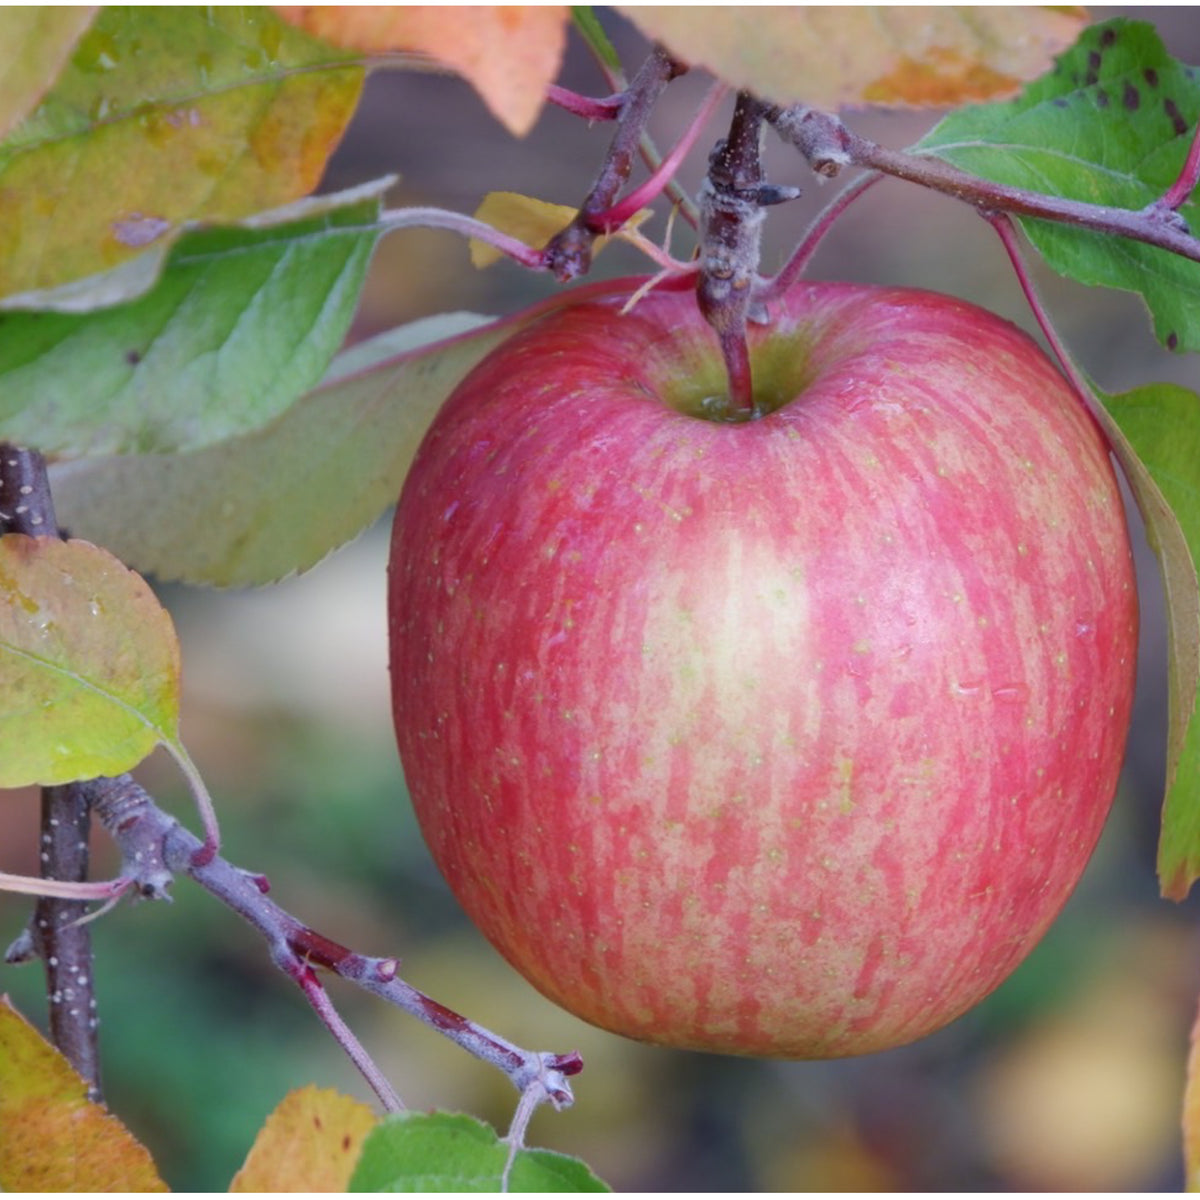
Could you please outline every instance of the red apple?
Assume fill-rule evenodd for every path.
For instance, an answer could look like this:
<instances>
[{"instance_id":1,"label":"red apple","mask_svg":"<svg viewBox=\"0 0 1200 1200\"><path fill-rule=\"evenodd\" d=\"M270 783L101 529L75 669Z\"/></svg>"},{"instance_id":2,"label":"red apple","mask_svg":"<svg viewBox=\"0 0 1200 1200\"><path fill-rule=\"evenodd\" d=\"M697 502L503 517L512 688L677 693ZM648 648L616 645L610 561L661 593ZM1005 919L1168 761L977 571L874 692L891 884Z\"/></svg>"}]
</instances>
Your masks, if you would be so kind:
<instances>
[{"instance_id":1,"label":"red apple","mask_svg":"<svg viewBox=\"0 0 1200 1200\"><path fill-rule=\"evenodd\" d=\"M796 288L750 340L760 419L720 420L723 366L691 295L655 293L622 316L619 302L583 302L553 314L501 346L459 386L428 433L400 499L391 548L389 607L394 714L405 774L431 854L476 926L539 990L585 1020L638 1039L717 1052L823 1058L893 1047L934 1031L985 997L1028 954L1072 891L1096 843L1117 783L1133 693L1137 623L1135 581L1119 489L1096 424L1034 342L1000 318L953 298L905 290L814 283Z\"/></svg>"}]
</instances>

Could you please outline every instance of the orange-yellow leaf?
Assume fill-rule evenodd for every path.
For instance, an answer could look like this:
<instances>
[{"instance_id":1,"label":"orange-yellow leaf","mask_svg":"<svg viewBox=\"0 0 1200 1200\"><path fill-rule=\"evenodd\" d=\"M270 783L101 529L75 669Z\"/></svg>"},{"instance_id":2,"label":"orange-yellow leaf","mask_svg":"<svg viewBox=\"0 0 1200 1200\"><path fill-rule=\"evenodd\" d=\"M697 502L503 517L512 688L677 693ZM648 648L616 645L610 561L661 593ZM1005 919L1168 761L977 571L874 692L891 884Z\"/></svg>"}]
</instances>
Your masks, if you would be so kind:
<instances>
[{"instance_id":1,"label":"orange-yellow leaf","mask_svg":"<svg viewBox=\"0 0 1200 1200\"><path fill-rule=\"evenodd\" d=\"M568 206L554 204L513 192L492 192L486 196L474 215L478 219L534 248L540 248L574 218L577 210ZM486 268L502 257L501 252L490 245L477 239L470 239L469 247L472 264L478 268ZM626 222L621 231L612 236L620 237L633 232L653 213L651 209L642 209ZM608 236L600 236L595 243L594 253L598 253L609 240Z\"/></svg>"},{"instance_id":2,"label":"orange-yellow leaf","mask_svg":"<svg viewBox=\"0 0 1200 1200\"><path fill-rule=\"evenodd\" d=\"M804 103L822 108L865 103L892 106L948 106L1009 93L1050 66L1054 54L1073 42L1087 16L1080 8L874 6L870 7L796 6L754 9L753 20L741 7L627 7L621 9L644 34L665 44L671 52L690 64L705 67L725 81L780 104Z\"/></svg>"},{"instance_id":3,"label":"orange-yellow leaf","mask_svg":"<svg viewBox=\"0 0 1200 1200\"><path fill-rule=\"evenodd\" d=\"M430 58L464 76L503 123L518 137L529 131L541 109L547 88L558 75L564 48L568 6L549 5L544 7L520 6L441 7L435 6L275 6L284 19L338 46L373 54L404 52Z\"/></svg>"},{"instance_id":4,"label":"orange-yellow leaf","mask_svg":"<svg viewBox=\"0 0 1200 1200\"><path fill-rule=\"evenodd\" d=\"M367 1135L378 1121L369 1106L335 1091L308 1086L290 1093L266 1120L244 1164L232 1181L230 1192L345 1192Z\"/></svg>"},{"instance_id":5,"label":"orange-yellow leaf","mask_svg":"<svg viewBox=\"0 0 1200 1200\"><path fill-rule=\"evenodd\" d=\"M27 1192L166 1192L148 1153L116 1118L86 1099L86 1085L58 1051L49 1045L13 1008L6 997L0 996L0 1190Z\"/></svg>"}]
</instances>

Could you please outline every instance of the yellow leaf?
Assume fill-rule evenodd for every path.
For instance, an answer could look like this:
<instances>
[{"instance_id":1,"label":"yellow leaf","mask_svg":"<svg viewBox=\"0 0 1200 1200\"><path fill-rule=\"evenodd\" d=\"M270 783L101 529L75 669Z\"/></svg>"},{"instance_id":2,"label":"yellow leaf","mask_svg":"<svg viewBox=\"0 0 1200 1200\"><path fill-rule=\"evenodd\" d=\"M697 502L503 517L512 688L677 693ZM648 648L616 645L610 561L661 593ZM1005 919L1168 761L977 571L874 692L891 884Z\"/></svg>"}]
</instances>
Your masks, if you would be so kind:
<instances>
[{"instance_id":1,"label":"yellow leaf","mask_svg":"<svg viewBox=\"0 0 1200 1200\"><path fill-rule=\"evenodd\" d=\"M475 217L503 233L510 235L535 248L542 246L573 219L577 210L568 206L554 204L513 192L490 192L475 212ZM469 245L472 264L478 268L488 267L502 257L500 251L477 239L471 239Z\"/></svg>"},{"instance_id":2,"label":"yellow leaf","mask_svg":"<svg viewBox=\"0 0 1200 1200\"><path fill-rule=\"evenodd\" d=\"M628 6L621 9L647 37L663 42L674 54L693 65L705 67L726 82L779 104L806 103L822 109L864 103L892 106L949 106L1009 93L1050 66L1054 54L1073 42L1087 16L1082 8L872 6L868 7L782 6L773 8Z\"/></svg>"},{"instance_id":3,"label":"yellow leaf","mask_svg":"<svg viewBox=\"0 0 1200 1200\"><path fill-rule=\"evenodd\" d=\"M424 6L275 6L284 19L338 46L374 54L398 51L427 56L464 76L503 123L518 137L529 131L540 112L547 88L558 75L564 49L567 5L454 7Z\"/></svg>"},{"instance_id":4,"label":"yellow leaf","mask_svg":"<svg viewBox=\"0 0 1200 1200\"><path fill-rule=\"evenodd\" d=\"M148 1153L116 1118L86 1099L86 1084L59 1052L48 1044L12 1007L7 998L0 995L0 1190L32 1192L88 1191L166 1192Z\"/></svg>"},{"instance_id":5,"label":"yellow leaf","mask_svg":"<svg viewBox=\"0 0 1200 1200\"><path fill-rule=\"evenodd\" d=\"M543 246L575 217L577 209L510 192L490 192L474 213L475 218L535 248ZM502 257L501 251L477 239L470 239L469 245L472 264L478 268L488 267ZM633 233L654 212L643 208L627 220L618 233L610 236L622 237ZM597 255L609 240L609 236L599 236L594 246Z\"/></svg>"},{"instance_id":6,"label":"yellow leaf","mask_svg":"<svg viewBox=\"0 0 1200 1200\"><path fill-rule=\"evenodd\" d=\"M290 1093L267 1120L230 1188L230 1192L345 1192L367 1135L377 1122L377 1117L367 1105L331 1090L309 1086Z\"/></svg>"}]
</instances>

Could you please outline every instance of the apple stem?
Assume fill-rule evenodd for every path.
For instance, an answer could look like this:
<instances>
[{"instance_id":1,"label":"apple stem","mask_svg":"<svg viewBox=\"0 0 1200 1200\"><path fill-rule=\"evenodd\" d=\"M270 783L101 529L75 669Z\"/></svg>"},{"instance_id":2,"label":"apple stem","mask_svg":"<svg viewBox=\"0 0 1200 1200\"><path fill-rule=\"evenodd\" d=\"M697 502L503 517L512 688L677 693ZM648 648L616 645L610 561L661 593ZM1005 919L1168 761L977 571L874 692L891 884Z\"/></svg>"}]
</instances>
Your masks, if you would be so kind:
<instances>
[{"instance_id":1,"label":"apple stem","mask_svg":"<svg viewBox=\"0 0 1200 1200\"><path fill-rule=\"evenodd\" d=\"M1200 263L1200 242L1165 199L1181 201L1194 172L1200 176L1200 150L1195 141L1179 178L1163 199L1138 211L1057 197L997 183L973 176L934 156L889 150L853 132L837 116L800 105L785 109L771 108L766 115L784 140L794 145L818 174L834 177L846 166L865 167L954 196L984 213L1004 212L1063 223L1156 246Z\"/></svg>"},{"instance_id":2,"label":"apple stem","mask_svg":"<svg viewBox=\"0 0 1200 1200\"><path fill-rule=\"evenodd\" d=\"M754 395L746 333L760 257L764 206L798 196L798 188L777 188L764 183L761 161L761 143L768 106L746 91L739 92L728 137L717 143L710 157L709 170L701 190L701 245L697 300L704 317L716 332L727 367L730 414L746 417L754 412Z\"/></svg>"},{"instance_id":3,"label":"apple stem","mask_svg":"<svg viewBox=\"0 0 1200 1200\"><path fill-rule=\"evenodd\" d=\"M548 242L543 252L545 266L561 281L568 281L586 272L590 267L595 239L602 230L595 225L596 219L612 208L623 185L628 179L651 112L668 84L687 69L657 45L644 62L626 91L626 98L617 121L617 128L597 178L571 222Z\"/></svg>"},{"instance_id":4,"label":"apple stem","mask_svg":"<svg viewBox=\"0 0 1200 1200\"><path fill-rule=\"evenodd\" d=\"M273 962L300 987L319 1018L390 1111L402 1107L399 1097L333 1006L314 969L324 969L406 1011L479 1058L503 1071L521 1094L535 1104L547 1100L558 1110L574 1102L569 1078L583 1068L579 1055L524 1050L442 1005L400 979L397 959L359 954L307 926L268 897L266 881L260 875L238 868L218 853L206 858L201 852L204 843L163 810L128 774L84 783L92 812L122 853L122 883L148 899L169 899L168 889L176 875L187 876L254 927L267 941Z\"/></svg>"},{"instance_id":5,"label":"apple stem","mask_svg":"<svg viewBox=\"0 0 1200 1200\"><path fill-rule=\"evenodd\" d=\"M84 901L46 893L37 901L30 924L8 953L19 958L41 958L45 972L51 1040L87 1083L90 1098L101 1100L100 1072L90 930L79 921L85 911ZM90 812L80 784L44 787L41 793L40 873L43 878L87 885ZM0 533L18 533L34 536L60 537L44 457L35 451L0 443Z\"/></svg>"}]
</instances>

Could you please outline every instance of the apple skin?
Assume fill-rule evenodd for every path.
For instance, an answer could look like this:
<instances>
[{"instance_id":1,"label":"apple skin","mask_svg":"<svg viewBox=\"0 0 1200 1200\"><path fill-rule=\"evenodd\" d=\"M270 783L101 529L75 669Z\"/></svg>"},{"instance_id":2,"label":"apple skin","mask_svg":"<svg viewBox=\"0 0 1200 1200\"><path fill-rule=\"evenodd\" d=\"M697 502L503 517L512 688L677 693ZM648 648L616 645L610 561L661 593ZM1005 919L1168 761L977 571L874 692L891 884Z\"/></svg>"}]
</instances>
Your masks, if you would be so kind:
<instances>
[{"instance_id":1,"label":"apple skin","mask_svg":"<svg viewBox=\"0 0 1200 1200\"><path fill-rule=\"evenodd\" d=\"M1135 684L1137 593L1122 503L1104 442L1090 416L1033 341L998 317L953 298L915 291L817 283L798 286L750 338L757 393L774 412L744 424L698 419L696 407L725 388L717 345L689 294L652 294L623 316L618 301L569 306L513 337L466 377L429 429L398 503L389 568L391 671L398 745L417 816L435 861L476 926L537 989L586 1021L637 1039L706 1051L797 1058L842 1056L898 1046L936 1030L984 998L1027 956L1071 893L1098 839L1117 784Z\"/></svg>"}]
</instances>

